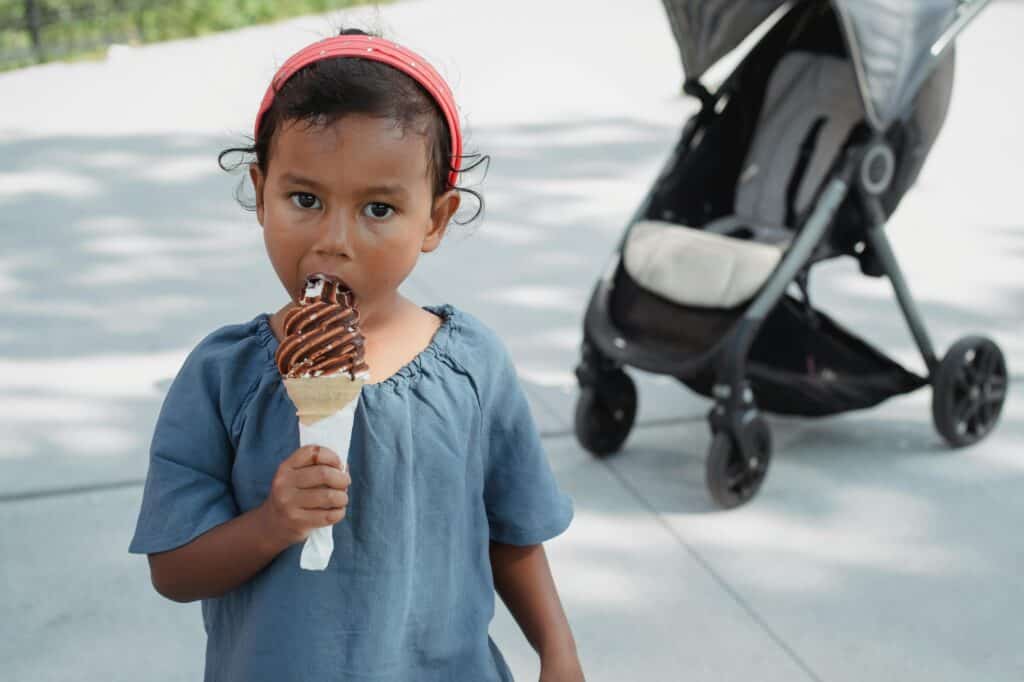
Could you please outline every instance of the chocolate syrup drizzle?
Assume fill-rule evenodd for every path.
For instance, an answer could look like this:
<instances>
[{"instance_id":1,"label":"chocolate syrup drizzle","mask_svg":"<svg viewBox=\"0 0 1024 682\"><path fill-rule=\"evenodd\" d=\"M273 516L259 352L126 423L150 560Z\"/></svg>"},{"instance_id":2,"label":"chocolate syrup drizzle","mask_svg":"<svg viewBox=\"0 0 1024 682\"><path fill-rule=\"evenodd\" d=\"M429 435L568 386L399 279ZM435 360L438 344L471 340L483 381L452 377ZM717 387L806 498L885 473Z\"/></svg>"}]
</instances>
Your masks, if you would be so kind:
<instances>
[{"instance_id":1,"label":"chocolate syrup drizzle","mask_svg":"<svg viewBox=\"0 0 1024 682\"><path fill-rule=\"evenodd\" d=\"M352 377L369 370L364 361L364 339L359 330L359 312L352 292L335 276L317 272L306 279L306 293L298 306L287 313L284 322L284 338L275 354L275 361L283 378L317 376L346 372ZM319 295L315 295L315 287L321 284Z\"/></svg>"}]
</instances>

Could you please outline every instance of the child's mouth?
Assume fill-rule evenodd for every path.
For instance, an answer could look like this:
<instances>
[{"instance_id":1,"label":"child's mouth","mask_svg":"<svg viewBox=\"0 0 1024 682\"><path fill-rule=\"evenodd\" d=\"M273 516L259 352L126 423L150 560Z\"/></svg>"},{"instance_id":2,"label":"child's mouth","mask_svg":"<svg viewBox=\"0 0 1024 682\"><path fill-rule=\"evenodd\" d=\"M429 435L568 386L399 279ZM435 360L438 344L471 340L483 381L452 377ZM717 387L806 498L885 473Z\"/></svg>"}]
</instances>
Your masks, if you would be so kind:
<instances>
[{"instance_id":1,"label":"child's mouth","mask_svg":"<svg viewBox=\"0 0 1024 682\"><path fill-rule=\"evenodd\" d=\"M327 280L336 283L339 289L343 289L351 291L351 287L339 276L332 273L321 271L306 274L305 285L307 288L312 283L319 279Z\"/></svg>"}]
</instances>

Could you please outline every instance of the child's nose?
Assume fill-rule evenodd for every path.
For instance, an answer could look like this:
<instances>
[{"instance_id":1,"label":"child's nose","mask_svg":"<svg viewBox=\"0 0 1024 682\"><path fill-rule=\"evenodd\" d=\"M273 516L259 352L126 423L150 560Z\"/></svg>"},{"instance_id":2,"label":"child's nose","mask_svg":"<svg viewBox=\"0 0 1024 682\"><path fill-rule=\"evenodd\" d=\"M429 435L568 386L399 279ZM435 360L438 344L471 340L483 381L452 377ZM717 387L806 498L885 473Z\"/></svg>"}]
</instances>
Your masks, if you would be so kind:
<instances>
[{"instance_id":1,"label":"child's nose","mask_svg":"<svg viewBox=\"0 0 1024 682\"><path fill-rule=\"evenodd\" d=\"M351 218L339 213L329 214L325 213L324 222L321 228L316 250L335 255L348 255L349 240L351 235L351 231L354 227L354 222Z\"/></svg>"}]
</instances>

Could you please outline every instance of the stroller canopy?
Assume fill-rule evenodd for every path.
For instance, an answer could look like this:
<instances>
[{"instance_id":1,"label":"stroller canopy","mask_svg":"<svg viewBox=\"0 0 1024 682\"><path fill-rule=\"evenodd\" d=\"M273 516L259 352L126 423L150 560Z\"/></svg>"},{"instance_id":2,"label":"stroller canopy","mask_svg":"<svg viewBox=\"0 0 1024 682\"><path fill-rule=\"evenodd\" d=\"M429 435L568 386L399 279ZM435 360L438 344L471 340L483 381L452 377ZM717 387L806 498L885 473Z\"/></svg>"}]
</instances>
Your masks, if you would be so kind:
<instances>
[{"instance_id":1,"label":"stroller canopy","mask_svg":"<svg viewBox=\"0 0 1024 682\"><path fill-rule=\"evenodd\" d=\"M947 42L988 0L830 0L839 20L857 75L858 85L869 123L877 130L884 130L905 112L917 91L930 73ZM774 12L806 2L823 2L827 0L663 0L678 47L687 79L699 79L711 66L737 46L759 25Z\"/></svg>"}]
</instances>

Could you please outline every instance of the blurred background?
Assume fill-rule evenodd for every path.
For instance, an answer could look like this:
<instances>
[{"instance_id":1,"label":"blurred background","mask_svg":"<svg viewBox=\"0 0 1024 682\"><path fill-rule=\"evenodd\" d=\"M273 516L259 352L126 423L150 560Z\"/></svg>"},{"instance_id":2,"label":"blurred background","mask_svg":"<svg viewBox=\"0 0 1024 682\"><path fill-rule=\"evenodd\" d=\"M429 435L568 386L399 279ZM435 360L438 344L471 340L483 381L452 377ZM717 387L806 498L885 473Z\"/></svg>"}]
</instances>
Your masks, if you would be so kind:
<instances>
[{"instance_id":1,"label":"blurred background","mask_svg":"<svg viewBox=\"0 0 1024 682\"><path fill-rule=\"evenodd\" d=\"M890 222L889 235L940 354L961 335L983 332L1002 345L1011 371L1010 395L996 433L972 448L949 451L931 426L929 387L865 411L819 420L771 418L776 454L762 492L743 508L723 513L712 504L704 484L708 402L670 379L632 371L641 391L637 425L620 454L600 461L583 451L572 433L583 309L631 217L698 104L680 93L684 73L661 2L405 0L384 4L249 1L187 2L25 0L0 6L0 680L196 680L202 676L205 641L199 604L173 604L152 590L145 558L127 554L147 469L149 439L164 393L188 351L211 330L277 310L287 299L265 255L259 225L234 199L252 188L216 165L219 150L246 142L259 101L274 71L294 51L347 25L378 31L425 54L451 83L465 121L468 148L493 157L487 178L474 178L488 203L482 220L454 229L440 250L423 258L404 289L418 303L453 302L496 329L511 349L558 478L577 504L574 525L547 548L589 680L1023 680L1024 540L1016 527L1024 512L1024 415L1020 379L1024 361L1024 221L1018 188L1024 105L1018 74L1023 58L1024 2L994 1L959 39L953 96L946 124L917 182ZM925 370L886 281L863 278L850 258L814 270L815 302L916 371ZM491 632L520 679L537 679L536 657L501 604Z\"/></svg>"}]
</instances>

